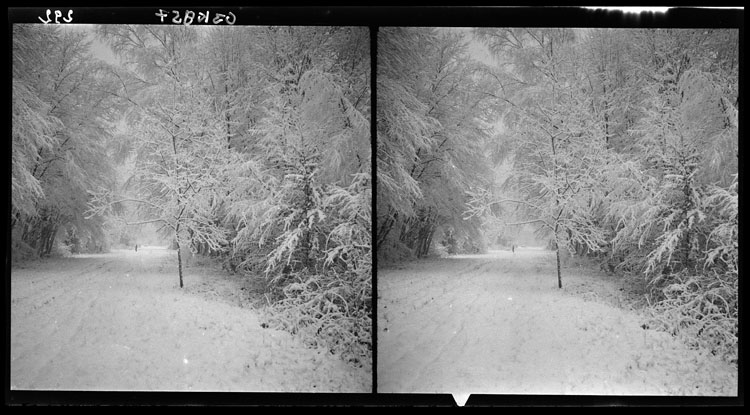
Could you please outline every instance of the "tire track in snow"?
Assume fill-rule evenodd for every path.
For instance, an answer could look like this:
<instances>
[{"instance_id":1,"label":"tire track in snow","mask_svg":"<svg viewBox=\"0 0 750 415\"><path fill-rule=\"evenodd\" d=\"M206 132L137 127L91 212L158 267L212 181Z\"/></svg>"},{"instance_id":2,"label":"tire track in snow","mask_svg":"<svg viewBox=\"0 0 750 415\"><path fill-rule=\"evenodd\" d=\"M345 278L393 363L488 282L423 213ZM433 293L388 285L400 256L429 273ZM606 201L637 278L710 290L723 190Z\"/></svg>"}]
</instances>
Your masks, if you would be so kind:
<instances>
[{"instance_id":1,"label":"tire track in snow","mask_svg":"<svg viewBox=\"0 0 750 415\"><path fill-rule=\"evenodd\" d=\"M94 275L109 263L107 262L99 262L88 258L80 269L70 261L62 262L65 266L61 268L44 270L44 267L29 269L34 274L32 278L11 278L12 305L22 302L27 303L32 303L32 306L21 309L16 308L14 311L31 312L52 302L57 296L68 294L73 288L63 282ZM21 274L28 274L28 271L20 271Z\"/></svg>"},{"instance_id":2,"label":"tire track in snow","mask_svg":"<svg viewBox=\"0 0 750 415\"><path fill-rule=\"evenodd\" d=\"M416 263L399 270L387 269L379 270L378 392L427 393L582 394L666 394L685 391L716 394L711 385L732 379L731 375L712 375L712 363L695 366L696 354L662 333L641 329L636 315L606 304L582 298L579 289L601 287L602 279L590 280L564 269L563 282L575 290L558 289L553 253L540 250L520 250L516 254L497 252L490 255L471 255ZM671 364L665 364L665 355L675 356Z\"/></svg>"},{"instance_id":3,"label":"tire track in snow","mask_svg":"<svg viewBox=\"0 0 750 415\"><path fill-rule=\"evenodd\" d=\"M354 372L342 361L324 351L309 349L287 332L261 328L258 311L203 297L198 293L179 288L172 251L151 252L139 250L138 254L127 252L99 255L74 261L58 260L18 270L12 274L11 385L12 389L149 390L172 390L322 392L369 392L369 373ZM205 270L188 268L185 277L186 287L198 286ZM55 300L38 307L33 306L53 295Z\"/></svg>"},{"instance_id":4,"label":"tire track in snow","mask_svg":"<svg viewBox=\"0 0 750 415\"><path fill-rule=\"evenodd\" d=\"M18 278L11 274L11 325L12 329L11 362L32 362L24 367L24 373L18 373L19 382L28 382L32 385L51 380L39 375L49 364L60 356L61 346L72 339L78 331L84 313L91 308L90 303L93 297L89 295L73 294L80 286L87 287L95 286L95 278L107 264L112 263L111 259L98 260L86 258L79 270L74 261L68 260L39 264L31 268L42 272L32 272L30 278ZM71 323L78 328L67 336L59 329ZM55 262L62 262L62 267L49 267ZM23 324L22 321L34 320L34 324ZM65 300L72 295L76 298L70 302ZM29 272L21 272L22 275L29 275ZM68 309L72 304L74 311Z\"/></svg>"},{"instance_id":5,"label":"tire track in snow","mask_svg":"<svg viewBox=\"0 0 750 415\"><path fill-rule=\"evenodd\" d=\"M81 348L104 346L90 333L102 327L91 326L91 321L96 321L113 301L106 301L103 308L99 303L118 281L118 277L113 275L113 269L128 269L128 262L108 254L96 257L56 260L63 263L64 267L58 267L56 272L45 271L46 263L36 269L42 272L20 273L31 276L30 281L43 281L43 284L34 284L23 287L34 291L30 294L13 290L12 295L17 300L13 308L15 320L12 324L14 344L12 362L23 369L14 372L14 381L32 388L58 389L74 383L81 373L80 367L68 373L62 368L78 366L72 360L85 355ZM50 298L54 300L39 304L39 298ZM83 267L76 267L76 259L84 263ZM32 302L33 306L24 306L25 302ZM24 321L33 321L33 324L23 324ZM56 372L55 376L48 375Z\"/></svg>"}]
</instances>

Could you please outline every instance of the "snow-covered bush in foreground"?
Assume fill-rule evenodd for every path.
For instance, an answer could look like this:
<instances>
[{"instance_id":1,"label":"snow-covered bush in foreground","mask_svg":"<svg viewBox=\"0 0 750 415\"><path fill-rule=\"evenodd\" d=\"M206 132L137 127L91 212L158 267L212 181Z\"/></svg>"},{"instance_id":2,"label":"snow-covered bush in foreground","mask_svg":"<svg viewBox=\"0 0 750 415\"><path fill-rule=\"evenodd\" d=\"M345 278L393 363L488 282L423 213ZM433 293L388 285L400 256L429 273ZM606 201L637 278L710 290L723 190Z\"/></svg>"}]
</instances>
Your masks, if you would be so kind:
<instances>
[{"instance_id":1,"label":"snow-covered bush in foreground","mask_svg":"<svg viewBox=\"0 0 750 415\"><path fill-rule=\"evenodd\" d=\"M267 272L272 304L271 324L299 335L311 346L324 346L351 363L364 365L371 361L372 344L371 335L371 297L372 293L371 276L370 196L369 175L360 172L348 188L329 186L325 196L321 198L320 214L328 219L323 233L319 224L313 236L318 242L325 236L323 243L317 248L325 253L306 260L291 261L294 253L298 253L303 242L298 235L312 233L313 229L306 228L314 222L304 220L287 229L276 239L281 242L269 255Z\"/></svg>"},{"instance_id":2,"label":"snow-covered bush in foreground","mask_svg":"<svg viewBox=\"0 0 750 415\"><path fill-rule=\"evenodd\" d=\"M684 272L672 276L678 280L661 289L660 293L664 298L650 308L650 327L660 329L678 337L691 347L706 350L728 362L736 363L738 355L737 333L738 325L738 297L737 274L724 275L713 273L706 275L693 275Z\"/></svg>"},{"instance_id":3,"label":"snow-covered bush in foreground","mask_svg":"<svg viewBox=\"0 0 750 415\"><path fill-rule=\"evenodd\" d=\"M703 201L707 211L706 220L711 231L706 238L704 247L696 256L700 255L703 265L673 273L657 275L650 279L652 290L649 296L656 301L652 308L653 321L659 327L682 338L691 346L706 349L730 362L736 362L738 354L738 209L737 181L736 176L729 188L711 187ZM670 253L675 250L665 238L659 248Z\"/></svg>"}]
</instances>

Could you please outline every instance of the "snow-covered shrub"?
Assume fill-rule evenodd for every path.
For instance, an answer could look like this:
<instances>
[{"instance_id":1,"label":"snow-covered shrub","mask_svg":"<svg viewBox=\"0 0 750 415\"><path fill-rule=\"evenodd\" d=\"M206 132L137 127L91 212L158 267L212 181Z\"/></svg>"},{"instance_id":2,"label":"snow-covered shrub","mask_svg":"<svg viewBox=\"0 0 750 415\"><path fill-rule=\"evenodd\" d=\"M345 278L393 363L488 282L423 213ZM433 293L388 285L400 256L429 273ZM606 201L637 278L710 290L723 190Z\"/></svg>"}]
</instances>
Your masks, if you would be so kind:
<instances>
[{"instance_id":1,"label":"snow-covered shrub","mask_svg":"<svg viewBox=\"0 0 750 415\"><path fill-rule=\"evenodd\" d=\"M64 236L65 238L63 242L67 248L70 253L80 253L82 250L82 243L81 239L78 234L76 227L67 228Z\"/></svg>"},{"instance_id":2,"label":"snow-covered shrub","mask_svg":"<svg viewBox=\"0 0 750 415\"><path fill-rule=\"evenodd\" d=\"M451 255L456 254L458 249L457 244L458 243L455 237L455 233L453 229L454 228L450 228L445 231L445 235L441 245L444 247L446 252Z\"/></svg>"},{"instance_id":3,"label":"snow-covered shrub","mask_svg":"<svg viewBox=\"0 0 750 415\"><path fill-rule=\"evenodd\" d=\"M324 347L339 355L346 361L360 365L366 365L370 360L372 350L371 327L371 280L368 275L339 275L332 273L325 275L309 275L301 273L296 273L287 280L288 284L282 288L284 298L272 305L274 312L271 318L271 325L299 335L310 347Z\"/></svg>"},{"instance_id":4,"label":"snow-covered shrub","mask_svg":"<svg viewBox=\"0 0 750 415\"><path fill-rule=\"evenodd\" d=\"M477 240L470 237L462 238L458 245L458 252L464 254L478 254L487 252L487 246L485 242L481 239Z\"/></svg>"},{"instance_id":5,"label":"snow-covered shrub","mask_svg":"<svg viewBox=\"0 0 750 415\"><path fill-rule=\"evenodd\" d=\"M663 330L680 338L689 346L709 351L729 362L736 363L738 355L737 337L738 323L738 284L737 274L720 274L713 272L702 275L693 275L684 271L670 276L671 283L659 291L663 299L652 305L650 327Z\"/></svg>"},{"instance_id":6,"label":"snow-covered shrub","mask_svg":"<svg viewBox=\"0 0 750 415\"><path fill-rule=\"evenodd\" d=\"M66 257L71 256L72 252L71 250L71 246L67 244L63 241L59 239L56 239L53 245L53 247L50 253L50 256L55 257Z\"/></svg>"},{"instance_id":7,"label":"snow-covered shrub","mask_svg":"<svg viewBox=\"0 0 750 415\"><path fill-rule=\"evenodd\" d=\"M433 241L432 246L431 244L430 251L431 255L442 258L444 258L450 255L449 247L445 245L445 241Z\"/></svg>"},{"instance_id":8,"label":"snow-covered shrub","mask_svg":"<svg viewBox=\"0 0 750 415\"><path fill-rule=\"evenodd\" d=\"M699 208L705 212L702 226L698 227L701 244L693 251L695 266L677 271L648 274L650 290L648 294L653 305L652 309L657 326L683 338L689 345L707 350L733 363L737 358L738 294L738 229L737 176L728 189L714 186L707 189L705 194L700 200ZM653 252L660 254L649 256L649 263L662 256L671 256L680 246L671 242L673 238L662 237ZM658 269L668 269L670 263Z\"/></svg>"},{"instance_id":9,"label":"snow-covered shrub","mask_svg":"<svg viewBox=\"0 0 750 415\"><path fill-rule=\"evenodd\" d=\"M273 325L299 335L310 346L323 346L352 363L364 364L370 360L372 346L371 335L371 266L370 202L371 192L368 173L355 174L353 182L348 187L328 186L316 197L314 205L308 205L308 211L317 210L316 216L326 218L325 222L313 221L310 215L303 215L303 221L290 219L276 239L278 245L268 254L266 270L272 313L270 320Z\"/></svg>"}]
</instances>

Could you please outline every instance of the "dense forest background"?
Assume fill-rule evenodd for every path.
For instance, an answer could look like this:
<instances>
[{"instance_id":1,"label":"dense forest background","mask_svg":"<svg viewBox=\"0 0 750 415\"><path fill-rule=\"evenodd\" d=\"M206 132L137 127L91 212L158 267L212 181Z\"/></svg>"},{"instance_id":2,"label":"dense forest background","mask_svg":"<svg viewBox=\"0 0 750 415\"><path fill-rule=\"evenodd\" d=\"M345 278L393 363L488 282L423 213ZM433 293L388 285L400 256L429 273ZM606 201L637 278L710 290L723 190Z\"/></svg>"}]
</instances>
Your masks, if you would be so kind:
<instances>
[{"instance_id":1,"label":"dense forest background","mask_svg":"<svg viewBox=\"0 0 750 415\"><path fill-rule=\"evenodd\" d=\"M631 277L641 288L655 327L683 337L688 342L736 363L738 314L738 166L739 50L737 30L693 29L604 29L530 28L457 30L414 28L381 28L378 35L377 186L376 247L380 265L427 256L484 251L490 247L511 247L524 229L533 228L538 239L556 252L558 285L563 286L560 263L573 256L599 262L603 271ZM478 59L476 51L485 48L493 59Z\"/></svg>"},{"instance_id":2,"label":"dense forest background","mask_svg":"<svg viewBox=\"0 0 750 415\"><path fill-rule=\"evenodd\" d=\"M369 362L371 350L371 224L370 64L369 33L366 28L334 27L203 27L107 25L90 28L16 24L12 34L12 259L18 261L71 253L94 252L160 240L178 250L179 281L182 287L183 262L195 254L213 258L228 270L264 281L266 304L274 310L274 325L302 335L310 342L324 344L352 361ZM109 46L118 59L103 61L92 53L93 40Z\"/></svg>"}]
</instances>

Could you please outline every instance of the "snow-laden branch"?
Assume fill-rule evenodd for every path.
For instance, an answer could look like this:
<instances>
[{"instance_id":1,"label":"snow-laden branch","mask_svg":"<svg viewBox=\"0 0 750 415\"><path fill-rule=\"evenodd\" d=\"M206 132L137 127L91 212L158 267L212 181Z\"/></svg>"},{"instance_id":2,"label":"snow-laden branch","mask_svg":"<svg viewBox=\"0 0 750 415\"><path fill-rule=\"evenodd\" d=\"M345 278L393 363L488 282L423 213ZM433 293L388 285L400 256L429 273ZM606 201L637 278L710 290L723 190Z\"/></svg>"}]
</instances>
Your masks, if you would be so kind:
<instances>
[{"instance_id":1,"label":"snow-laden branch","mask_svg":"<svg viewBox=\"0 0 750 415\"><path fill-rule=\"evenodd\" d=\"M534 220L520 221L522 222L505 223L506 226L515 226L528 224L535 223L541 223L545 225L550 226L545 220L541 219L532 219Z\"/></svg>"}]
</instances>

